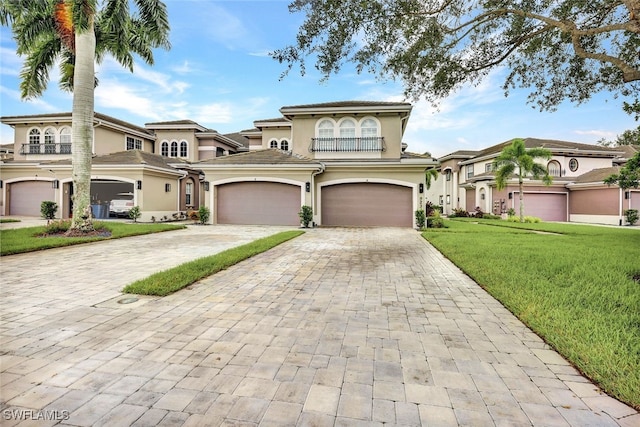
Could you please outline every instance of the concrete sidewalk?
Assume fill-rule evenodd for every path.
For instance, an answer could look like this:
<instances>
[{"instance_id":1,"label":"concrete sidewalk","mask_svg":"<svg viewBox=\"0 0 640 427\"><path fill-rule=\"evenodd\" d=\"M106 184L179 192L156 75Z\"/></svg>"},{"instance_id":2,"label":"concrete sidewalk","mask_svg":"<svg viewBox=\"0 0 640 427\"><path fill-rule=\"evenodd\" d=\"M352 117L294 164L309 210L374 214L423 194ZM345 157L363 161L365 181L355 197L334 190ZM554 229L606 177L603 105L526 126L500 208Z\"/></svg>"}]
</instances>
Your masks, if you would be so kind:
<instances>
[{"instance_id":1,"label":"concrete sidewalk","mask_svg":"<svg viewBox=\"0 0 640 427\"><path fill-rule=\"evenodd\" d=\"M139 277L282 230L271 227L211 226L5 257L1 259L0 342L2 425L168 425L262 425L433 425L640 426L640 416L635 410L603 394L482 289L411 229L317 229L165 298L142 298L130 304L121 304L120 289ZM32 422L36 415L56 420Z\"/></svg>"}]
</instances>

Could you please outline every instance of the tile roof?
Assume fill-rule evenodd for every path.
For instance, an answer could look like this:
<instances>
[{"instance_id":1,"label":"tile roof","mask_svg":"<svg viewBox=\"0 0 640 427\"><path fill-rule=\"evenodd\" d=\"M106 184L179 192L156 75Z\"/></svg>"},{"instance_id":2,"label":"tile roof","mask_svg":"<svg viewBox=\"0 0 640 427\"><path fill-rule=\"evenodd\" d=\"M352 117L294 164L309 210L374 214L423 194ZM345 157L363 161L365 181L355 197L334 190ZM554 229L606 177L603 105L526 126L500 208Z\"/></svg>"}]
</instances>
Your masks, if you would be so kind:
<instances>
[{"instance_id":1,"label":"tile roof","mask_svg":"<svg viewBox=\"0 0 640 427\"><path fill-rule=\"evenodd\" d=\"M534 138L524 138L525 146L527 148L536 148L538 147L545 148L553 152L562 151L576 151L580 150L587 151L599 151L613 155L619 150L611 148L594 145L556 140L550 140ZM500 153L504 148L512 143L514 139L512 139L477 152L476 157L482 157L494 154Z\"/></svg>"},{"instance_id":2,"label":"tile roof","mask_svg":"<svg viewBox=\"0 0 640 427\"><path fill-rule=\"evenodd\" d=\"M128 150L119 152L93 157L92 162L93 165L133 165L144 164L155 167L167 169L176 169L169 163L178 163L177 159L164 157L160 155L138 150ZM43 162L43 164L60 165L71 164L71 159L69 159L47 162Z\"/></svg>"},{"instance_id":3,"label":"tile roof","mask_svg":"<svg viewBox=\"0 0 640 427\"><path fill-rule=\"evenodd\" d=\"M240 144L245 148L248 149L249 147L249 139L241 134L240 132L234 132L236 133L232 133L224 134L223 136L232 140Z\"/></svg>"},{"instance_id":4,"label":"tile roof","mask_svg":"<svg viewBox=\"0 0 640 427\"><path fill-rule=\"evenodd\" d=\"M337 102L332 102L309 104L296 105L290 106L285 106L281 109L300 108L329 108L333 107L337 108L344 107L360 107L383 106L411 106L411 103L401 102L391 102L369 101L335 101Z\"/></svg>"},{"instance_id":5,"label":"tile roof","mask_svg":"<svg viewBox=\"0 0 640 427\"><path fill-rule=\"evenodd\" d=\"M227 164L248 165L255 164L257 165L298 164L321 165L319 163L311 159L301 156L293 154L276 149L264 149L229 155L206 160L198 164Z\"/></svg>"},{"instance_id":6,"label":"tile roof","mask_svg":"<svg viewBox=\"0 0 640 427\"><path fill-rule=\"evenodd\" d=\"M601 182L607 177L620 171L620 167L616 166L611 167L594 169L578 177L573 180L574 183L590 183Z\"/></svg>"},{"instance_id":7,"label":"tile roof","mask_svg":"<svg viewBox=\"0 0 640 427\"><path fill-rule=\"evenodd\" d=\"M3 122L6 120L32 120L42 118L57 118L71 121L72 112L61 112L59 113L48 113L31 115L11 116L4 116L0 118ZM116 118L98 112L94 112L94 119L104 120L123 127L129 128L138 132L153 136L153 134L150 130Z\"/></svg>"}]
</instances>

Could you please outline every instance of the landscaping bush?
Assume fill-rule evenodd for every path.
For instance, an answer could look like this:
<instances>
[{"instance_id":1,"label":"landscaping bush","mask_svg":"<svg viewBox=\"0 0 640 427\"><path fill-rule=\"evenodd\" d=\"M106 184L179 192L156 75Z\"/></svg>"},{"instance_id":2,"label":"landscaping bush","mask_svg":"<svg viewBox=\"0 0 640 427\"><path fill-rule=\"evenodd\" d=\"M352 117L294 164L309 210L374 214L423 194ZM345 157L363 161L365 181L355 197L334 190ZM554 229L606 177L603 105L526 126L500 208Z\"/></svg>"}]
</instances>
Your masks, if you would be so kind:
<instances>
[{"instance_id":1,"label":"landscaping bush","mask_svg":"<svg viewBox=\"0 0 640 427\"><path fill-rule=\"evenodd\" d=\"M627 223L629 223L629 225L634 225L639 219L639 214L637 209L629 209L625 211L624 212Z\"/></svg>"},{"instance_id":2,"label":"landscaping bush","mask_svg":"<svg viewBox=\"0 0 640 427\"><path fill-rule=\"evenodd\" d=\"M138 220L141 216L141 214L139 206L135 206L129 210L129 218L133 219L134 222L137 222L137 218Z\"/></svg>"},{"instance_id":3,"label":"landscaping bush","mask_svg":"<svg viewBox=\"0 0 640 427\"><path fill-rule=\"evenodd\" d=\"M57 203L56 203L52 201L42 201L41 204L41 210L40 208L41 215L44 219L51 220L55 218L55 215L58 209Z\"/></svg>"},{"instance_id":4,"label":"landscaping bush","mask_svg":"<svg viewBox=\"0 0 640 427\"><path fill-rule=\"evenodd\" d=\"M210 217L210 211L208 207L204 206L200 206L198 212L199 222L203 225L207 223Z\"/></svg>"},{"instance_id":5,"label":"landscaping bush","mask_svg":"<svg viewBox=\"0 0 640 427\"><path fill-rule=\"evenodd\" d=\"M476 207L474 211L473 216L476 218L483 218L484 214L480 207Z\"/></svg>"},{"instance_id":6,"label":"landscaping bush","mask_svg":"<svg viewBox=\"0 0 640 427\"><path fill-rule=\"evenodd\" d=\"M421 209L415 211L415 215L416 225L419 230L425 229L426 219L425 211Z\"/></svg>"},{"instance_id":7,"label":"landscaping bush","mask_svg":"<svg viewBox=\"0 0 640 427\"><path fill-rule=\"evenodd\" d=\"M71 222L70 220L59 220L57 221L52 221L46 225L44 234L54 234L65 233L70 228Z\"/></svg>"},{"instance_id":8,"label":"landscaping bush","mask_svg":"<svg viewBox=\"0 0 640 427\"><path fill-rule=\"evenodd\" d=\"M542 221L541 218L537 217L529 216L524 216L524 218L523 218L525 223L539 223Z\"/></svg>"},{"instance_id":9,"label":"landscaping bush","mask_svg":"<svg viewBox=\"0 0 640 427\"><path fill-rule=\"evenodd\" d=\"M431 203L433 202L427 201L425 205L425 216L428 217L434 216L436 212L441 213L442 211L442 206Z\"/></svg>"},{"instance_id":10,"label":"landscaping bush","mask_svg":"<svg viewBox=\"0 0 640 427\"><path fill-rule=\"evenodd\" d=\"M300 210L298 214L301 220L301 223L304 228L308 228L313 219L313 212L311 207L307 205L303 205Z\"/></svg>"},{"instance_id":11,"label":"landscaping bush","mask_svg":"<svg viewBox=\"0 0 640 427\"><path fill-rule=\"evenodd\" d=\"M468 217L469 215L469 213L465 210L467 209L459 208L455 208L450 216L453 217Z\"/></svg>"},{"instance_id":12,"label":"landscaping bush","mask_svg":"<svg viewBox=\"0 0 640 427\"><path fill-rule=\"evenodd\" d=\"M484 213L482 218L485 219L501 219L501 216L492 214Z\"/></svg>"}]
</instances>

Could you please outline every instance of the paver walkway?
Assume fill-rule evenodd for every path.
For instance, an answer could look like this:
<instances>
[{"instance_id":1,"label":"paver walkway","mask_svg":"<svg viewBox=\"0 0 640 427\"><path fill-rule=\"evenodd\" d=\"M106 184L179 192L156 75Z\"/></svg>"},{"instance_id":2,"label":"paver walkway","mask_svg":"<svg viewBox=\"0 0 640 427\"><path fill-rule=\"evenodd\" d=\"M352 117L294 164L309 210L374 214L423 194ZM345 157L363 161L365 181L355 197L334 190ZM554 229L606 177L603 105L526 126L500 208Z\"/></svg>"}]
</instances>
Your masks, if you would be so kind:
<instances>
[{"instance_id":1,"label":"paver walkway","mask_svg":"<svg viewBox=\"0 0 640 427\"><path fill-rule=\"evenodd\" d=\"M266 227L226 227L218 225L1 258L0 342L2 425L169 425L262 425L410 425L625 426L640 425L640 415L631 408L599 392L525 326L410 229L317 229L165 298L142 298L134 304L118 304L120 288L140 276L280 230ZM40 416L59 420L24 420Z\"/></svg>"}]
</instances>

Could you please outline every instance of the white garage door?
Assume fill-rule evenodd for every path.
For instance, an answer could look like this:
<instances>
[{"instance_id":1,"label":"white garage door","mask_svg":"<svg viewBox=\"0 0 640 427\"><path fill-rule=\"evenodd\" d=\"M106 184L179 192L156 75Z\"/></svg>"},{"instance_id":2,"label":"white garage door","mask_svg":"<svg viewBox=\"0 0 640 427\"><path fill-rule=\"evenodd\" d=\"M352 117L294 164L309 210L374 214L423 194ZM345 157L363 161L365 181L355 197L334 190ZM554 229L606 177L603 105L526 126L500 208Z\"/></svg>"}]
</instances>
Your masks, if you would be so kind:
<instances>
[{"instance_id":1,"label":"white garage door","mask_svg":"<svg viewBox=\"0 0 640 427\"><path fill-rule=\"evenodd\" d=\"M40 210L41 202L46 200L49 201L54 201L54 190L52 187L52 182L46 181L25 181L10 184L9 189L10 193L9 198L9 215L35 216L40 217L41 215Z\"/></svg>"},{"instance_id":2,"label":"white garage door","mask_svg":"<svg viewBox=\"0 0 640 427\"><path fill-rule=\"evenodd\" d=\"M217 196L216 211L218 224L251 224L274 225L300 225L300 219L298 213L301 207L301 186L270 182L239 182L221 185L217 186Z\"/></svg>"},{"instance_id":3,"label":"white garage door","mask_svg":"<svg viewBox=\"0 0 640 427\"><path fill-rule=\"evenodd\" d=\"M321 193L321 217L322 225L333 226L388 226L411 227L413 223L412 200L412 188L403 186L380 183L348 183L327 186L323 187Z\"/></svg>"},{"instance_id":4,"label":"white garage door","mask_svg":"<svg viewBox=\"0 0 640 427\"><path fill-rule=\"evenodd\" d=\"M545 221L567 221L567 194L531 193L524 192L524 212L525 216L531 216L540 218ZM514 194L514 201L516 213L519 216L519 195L516 191Z\"/></svg>"}]
</instances>

